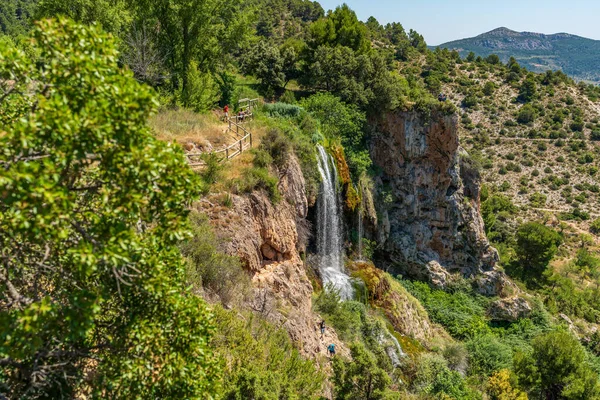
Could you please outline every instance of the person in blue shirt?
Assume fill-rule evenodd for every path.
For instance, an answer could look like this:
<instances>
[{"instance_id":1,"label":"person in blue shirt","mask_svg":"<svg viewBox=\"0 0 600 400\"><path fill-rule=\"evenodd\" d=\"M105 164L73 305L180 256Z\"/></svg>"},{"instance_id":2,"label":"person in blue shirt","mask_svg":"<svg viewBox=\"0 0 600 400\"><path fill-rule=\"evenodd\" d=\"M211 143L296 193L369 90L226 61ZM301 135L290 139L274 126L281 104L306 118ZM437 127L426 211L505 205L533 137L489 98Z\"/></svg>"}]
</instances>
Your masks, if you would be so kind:
<instances>
[{"instance_id":1,"label":"person in blue shirt","mask_svg":"<svg viewBox=\"0 0 600 400\"><path fill-rule=\"evenodd\" d=\"M335 344L331 343L328 347L328 351L330 356L331 357L335 356Z\"/></svg>"}]
</instances>

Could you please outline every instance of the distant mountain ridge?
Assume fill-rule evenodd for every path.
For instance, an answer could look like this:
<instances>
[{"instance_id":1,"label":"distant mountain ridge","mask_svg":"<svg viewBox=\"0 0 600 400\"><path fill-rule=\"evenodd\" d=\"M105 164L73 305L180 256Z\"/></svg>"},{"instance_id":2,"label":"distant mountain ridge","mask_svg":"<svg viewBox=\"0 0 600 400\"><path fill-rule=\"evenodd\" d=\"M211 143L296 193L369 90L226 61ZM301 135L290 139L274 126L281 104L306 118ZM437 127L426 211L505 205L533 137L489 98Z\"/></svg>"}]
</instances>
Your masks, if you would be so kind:
<instances>
[{"instance_id":1,"label":"distant mountain ridge","mask_svg":"<svg viewBox=\"0 0 600 400\"><path fill-rule=\"evenodd\" d=\"M474 37L448 42L435 47L455 49L465 56L472 51L477 55L484 57L493 54L497 54L505 62L513 55L520 64L535 72L542 72L549 69L562 71L576 79L600 84L600 40L595 40L567 33L546 34L531 32L516 32L505 27L501 27Z\"/></svg>"}]
</instances>

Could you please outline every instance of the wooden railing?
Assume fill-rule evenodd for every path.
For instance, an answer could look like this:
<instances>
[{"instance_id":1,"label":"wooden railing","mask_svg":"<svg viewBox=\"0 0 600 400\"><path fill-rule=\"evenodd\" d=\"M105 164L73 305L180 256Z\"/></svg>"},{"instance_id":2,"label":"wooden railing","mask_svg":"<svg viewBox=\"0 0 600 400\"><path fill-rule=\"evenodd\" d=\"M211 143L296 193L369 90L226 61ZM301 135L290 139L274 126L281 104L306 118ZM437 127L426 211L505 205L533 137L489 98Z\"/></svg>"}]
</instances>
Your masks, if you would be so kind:
<instances>
[{"instance_id":1,"label":"wooden railing","mask_svg":"<svg viewBox=\"0 0 600 400\"><path fill-rule=\"evenodd\" d=\"M241 138L226 148L211 152L204 152L190 153L186 154L190 167L196 167L205 166L207 163L201 158L208 154L212 154L218 157L218 161L223 162L231 159L239 155L249 148L252 148L253 142L252 133L248 131L245 127L232 118L230 118L228 122L228 132L235 134L235 136ZM250 118L253 114L249 114Z\"/></svg>"}]
</instances>

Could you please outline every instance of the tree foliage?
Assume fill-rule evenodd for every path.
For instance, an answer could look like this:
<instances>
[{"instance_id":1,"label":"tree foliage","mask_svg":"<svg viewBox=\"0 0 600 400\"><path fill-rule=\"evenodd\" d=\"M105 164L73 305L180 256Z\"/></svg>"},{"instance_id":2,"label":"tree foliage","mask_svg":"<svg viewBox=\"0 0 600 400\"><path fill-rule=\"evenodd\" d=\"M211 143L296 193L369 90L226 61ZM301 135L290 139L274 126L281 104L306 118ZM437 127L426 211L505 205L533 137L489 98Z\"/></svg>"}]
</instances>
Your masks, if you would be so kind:
<instances>
[{"instance_id":1,"label":"tree foliage","mask_svg":"<svg viewBox=\"0 0 600 400\"><path fill-rule=\"evenodd\" d=\"M166 61L170 69L174 74L172 83L174 88L180 88L184 93L190 89L190 74L193 69L193 62L201 74L215 71L218 66L222 64L228 54L244 46L249 26L244 2L229 0L160 0L156 1L144 0L134 0L136 19L144 23L155 26L159 31L159 45L164 54L168 54ZM184 98L184 106L190 106L186 98Z\"/></svg>"},{"instance_id":2,"label":"tree foliage","mask_svg":"<svg viewBox=\"0 0 600 400\"><path fill-rule=\"evenodd\" d=\"M543 272L556 253L562 241L560 234L552 229L542 224L535 222L529 222L520 226L517 232L516 239L516 251L519 258L525 271L530 274L539 275Z\"/></svg>"},{"instance_id":3,"label":"tree foliage","mask_svg":"<svg viewBox=\"0 0 600 400\"><path fill-rule=\"evenodd\" d=\"M585 352L581 344L570 333L562 331L555 331L537 337L533 342L533 352L526 354L517 354L515 358L515 369L521 383L527 387L530 393L538 393L544 398L578 400L600 398L600 387L598 381L598 375L587 365Z\"/></svg>"},{"instance_id":4,"label":"tree foliage","mask_svg":"<svg viewBox=\"0 0 600 400\"><path fill-rule=\"evenodd\" d=\"M335 398L341 400L353 400L366 399L379 400L390 399L392 395L387 389L391 384L391 380L386 371L377 366L377 360L362 344L353 344L351 348L352 361L345 361L340 358L336 357L333 362L334 374L333 380L336 387Z\"/></svg>"},{"instance_id":5,"label":"tree foliage","mask_svg":"<svg viewBox=\"0 0 600 400\"><path fill-rule=\"evenodd\" d=\"M12 398L71 398L82 392L110 398L201 398L215 390L219 371L208 345L212 332L211 316L202 300L189 294L183 285L184 265L176 243L187 235L186 203L195 197L196 180L176 146L155 140L145 123L157 104L150 88L137 83L129 73L118 66L114 40L94 27L86 27L63 20L45 20L35 28L33 36L34 59L4 44L0 49L0 126L1 162L0 245L1 249L0 294L0 374L9 386L0 386L0 392Z\"/></svg>"}]
</instances>

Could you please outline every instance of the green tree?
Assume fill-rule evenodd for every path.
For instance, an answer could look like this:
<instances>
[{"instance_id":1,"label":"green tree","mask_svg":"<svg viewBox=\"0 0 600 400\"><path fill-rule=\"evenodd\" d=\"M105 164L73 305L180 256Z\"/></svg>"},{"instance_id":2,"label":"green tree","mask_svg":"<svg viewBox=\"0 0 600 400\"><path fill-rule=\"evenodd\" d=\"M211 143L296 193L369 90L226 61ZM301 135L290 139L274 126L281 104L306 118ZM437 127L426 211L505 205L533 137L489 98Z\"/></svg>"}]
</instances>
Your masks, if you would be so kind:
<instances>
[{"instance_id":1,"label":"green tree","mask_svg":"<svg viewBox=\"0 0 600 400\"><path fill-rule=\"evenodd\" d=\"M345 361L338 357L335 358L333 364L334 374L333 381L335 385L335 398L341 400L382 400L391 398L390 393L388 388L391 386L391 380L387 373L377 365L377 359L361 344L355 344L351 346L352 361Z\"/></svg>"},{"instance_id":2,"label":"green tree","mask_svg":"<svg viewBox=\"0 0 600 400\"><path fill-rule=\"evenodd\" d=\"M517 98L518 101L525 103L531 102L533 100L537 97L537 85L534 74L528 74L526 78L523 82L520 88L518 97Z\"/></svg>"},{"instance_id":3,"label":"green tree","mask_svg":"<svg viewBox=\"0 0 600 400\"><path fill-rule=\"evenodd\" d=\"M426 395L432 395L436 398L445 399L468 400L480 400L482 396L468 387L459 372L450 370L446 361L441 356L433 354L422 354L418 360L415 378L412 383L416 390Z\"/></svg>"},{"instance_id":4,"label":"green tree","mask_svg":"<svg viewBox=\"0 0 600 400\"><path fill-rule=\"evenodd\" d=\"M129 7L128 2L124 0L40 0L35 13L36 19L45 18L52 18L60 15L68 17L80 23L88 25L94 23L98 23L104 30L115 34L119 34L128 29L131 22L131 13Z\"/></svg>"},{"instance_id":5,"label":"green tree","mask_svg":"<svg viewBox=\"0 0 600 400\"><path fill-rule=\"evenodd\" d=\"M517 115L517 121L521 124L527 124L535 121L537 114L537 113L534 107L529 104L526 104L522 107L521 107Z\"/></svg>"},{"instance_id":6,"label":"green tree","mask_svg":"<svg viewBox=\"0 0 600 400\"><path fill-rule=\"evenodd\" d=\"M524 274L531 273L541 275L554 256L558 248L562 241L560 234L554 230L542 224L535 222L529 222L520 226L517 232L516 239L516 253L522 264Z\"/></svg>"},{"instance_id":7,"label":"green tree","mask_svg":"<svg viewBox=\"0 0 600 400\"><path fill-rule=\"evenodd\" d=\"M244 1L228 0L135 0L136 18L147 23L153 23L159 30L159 43L163 53L169 55L166 59L168 65L173 74L173 86L183 92L188 91L194 62L199 73L204 74L215 71L226 59L226 55L231 53L243 47L248 36L249 25L247 8ZM184 97L184 105L189 106L185 101L188 97Z\"/></svg>"},{"instance_id":8,"label":"green tree","mask_svg":"<svg viewBox=\"0 0 600 400\"><path fill-rule=\"evenodd\" d=\"M278 47L265 40L262 40L252 47L248 52L244 54L243 61L243 71L248 74L252 75L259 79L264 94L268 97L273 97L276 92L280 92L285 86L287 82L286 76L284 72L284 59Z\"/></svg>"},{"instance_id":9,"label":"green tree","mask_svg":"<svg viewBox=\"0 0 600 400\"><path fill-rule=\"evenodd\" d=\"M37 1L33 0L4 0L0 6L0 32L15 38L26 34L31 27L31 18L34 13Z\"/></svg>"},{"instance_id":10,"label":"green tree","mask_svg":"<svg viewBox=\"0 0 600 400\"><path fill-rule=\"evenodd\" d=\"M0 245L1 251L0 289L0 375L9 385L0 387L3 396L14 398L73 398L82 391L104 398L201 398L215 392L219 370L209 346L213 322L204 302L187 291L184 284L185 267L176 244L187 235L187 203L196 196L197 177L188 167L179 148L156 140L145 124L158 103L149 88L136 82L131 73L119 67L114 39L94 27L80 26L66 20L44 20L33 30L33 58L3 44L0 48L0 165Z\"/></svg>"},{"instance_id":11,"label":"green tree","mask_svg":"<svg viewBox=\"0 0 600 400\"><path fill-rule=\"evenodd\" d=\"M526 387L531 394L539 393L540 398L551 399L564 399L573 400L596 399L600 398L600 387L598 383L598 375L587 365L585 352L582 345L569 332L555 331L536 337L532 342L533 350L529 354L517 353L514 360L516 373L522 386Z\"/></svg>"},{"instance_id":12,"label":"green tree","mask_svg":"<svg viewBox=\"0 0 600 400\"><path fill-rule=\"evenodd\" d=\"M310 36L309 43L313 49L317 48L324 45L332 47L339 46L347 47L358 53L364 53L368 51L370 47L368 31L365 25L357 19L356 13L345 4L338 7L324 18L317 21L310 26Z\"/></svg>"},{"instance_id":13,"label":"green tree","mask_svg":"<svg viewBox=\"0 0 600 400\"><path fill-rule=\"evenodd\" d=\"M483 92L486 96L492 96L494 93L496 89L496 85L491 81L489 81L484 85Z\"/></svg>"},{"instance_id":14,"label":"green tree","mask_svg":"<svg viewBox=\"0 0 600 400\"><path fill-rule=\"evenodd\" d=\"M494 65L500 64L501 62L501 61L498 55L494 54L492 54L485 58L487 63Z\"/></svg>"}]
</instances>

